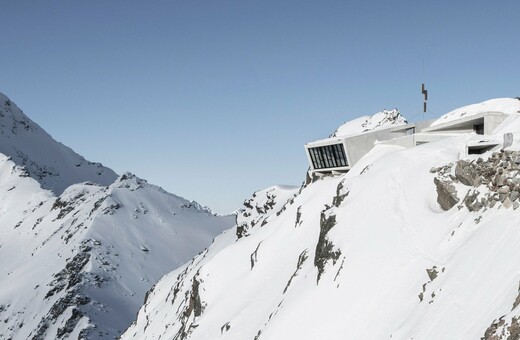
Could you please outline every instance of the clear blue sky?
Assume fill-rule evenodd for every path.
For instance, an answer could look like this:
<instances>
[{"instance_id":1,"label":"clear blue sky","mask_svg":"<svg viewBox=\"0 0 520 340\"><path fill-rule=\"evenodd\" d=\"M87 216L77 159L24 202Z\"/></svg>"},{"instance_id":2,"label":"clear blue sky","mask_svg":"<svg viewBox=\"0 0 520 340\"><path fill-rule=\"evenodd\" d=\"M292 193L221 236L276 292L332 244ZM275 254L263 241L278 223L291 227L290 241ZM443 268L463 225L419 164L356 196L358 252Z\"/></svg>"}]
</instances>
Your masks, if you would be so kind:
<instances>
[{"instance_id":1,"label":"clear blue sky","mask_svg":"<svg viewBox=\"0 0 520 340\"><path fill-rule=\"evenodd\" d=\"M300 184L304 179L307 163L302 144L326 136L343 122L357 116L397 107L409 119L421 111L420 83L425 81L430 95L430 113L426 118L433 118L456 107L497 97L520 96L520 1L273 1L269 0L153 1L51 1L5 1L1 2L0 39L0 89L55 138L91 160L101 162L120 173L128 170L169 191L200 202L219 212L236 210L252 192L274 184Z\"/></svg>"}]
</instances>

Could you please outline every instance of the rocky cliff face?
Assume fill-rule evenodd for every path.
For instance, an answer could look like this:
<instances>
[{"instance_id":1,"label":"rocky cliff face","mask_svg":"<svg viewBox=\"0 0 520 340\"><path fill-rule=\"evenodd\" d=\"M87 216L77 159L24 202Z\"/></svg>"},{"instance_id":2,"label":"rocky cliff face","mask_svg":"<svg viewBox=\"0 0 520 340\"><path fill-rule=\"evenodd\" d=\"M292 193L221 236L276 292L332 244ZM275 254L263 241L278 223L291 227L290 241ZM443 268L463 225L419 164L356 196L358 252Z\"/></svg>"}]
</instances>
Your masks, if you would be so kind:
<instances>
[{"instance_id":1,"label":"rocky cliff face","mask_svg":"<svg viewBox=\"0 0 520 340\"><path fill-rule=\"evenodd\" d=\"M515 209L518 165L516 161L520 148L520 118L509 120L514 144L502 151L466 156L464 152L466 144L479 137L469 134L410 149L378 145L346 174L319 178L304 186L264 223L258 223L237 239L235 228L218 237L210 248L183 267L165 276L151 291L135 322L123 335L123 339L154 339L158 338L187 339L413 339L516 339L519 333L518 295L520 254L518 248L520 216ZM246 209L254 209L252 202L246 201Z\"/></svg>"}]
</instances>

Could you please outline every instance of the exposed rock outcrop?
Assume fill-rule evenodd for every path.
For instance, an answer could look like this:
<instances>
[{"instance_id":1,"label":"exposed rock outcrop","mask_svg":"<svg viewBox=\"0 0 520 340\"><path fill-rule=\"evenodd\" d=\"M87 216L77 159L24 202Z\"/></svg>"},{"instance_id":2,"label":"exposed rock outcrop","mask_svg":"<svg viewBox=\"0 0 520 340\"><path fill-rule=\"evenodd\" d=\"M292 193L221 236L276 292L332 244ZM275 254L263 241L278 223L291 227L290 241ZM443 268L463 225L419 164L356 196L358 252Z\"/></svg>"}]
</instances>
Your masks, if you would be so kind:
<instances>
[{"instance_id":1,"label":"exposed rock outcrop","mask_svg":"<svg viewBox=\"0 0 520 340\"><path fill-rule=\"evenodd\" d=\"M457 192L454 186L450 181L446 181L440 180L437 177L433 179L436 186L438 196L437 197L437 201L444 210L449 210L461 200L457 196Z\"/></svg>"},{"instance_id":2,"label":"exposed rock outcrop","mask_svg":"<svg viewBox=\"0 0 520 340\"><path fill-rule=\"evenodd\" d=\"M403 117L397 109L387 110L386 109L371 116L365 116L345 123L338 128L330 137L338 137L355 134L364 133L377 130L383 128L394 126L398 126L406 124L407 120Z\"/></svg>"},{"instance_id":3,"label":"exposed rock outcrop","mask_svg":"<svg viewBox=\"0 0 520 340\"><path fill-rule=\"evenodd\" d=\"M271 216L271 215L278 214L285 209L287 204L292 204L293 200L292 200L298 192L298 187L280 186L273 186L264 190L258 191L253 194L252 197L244 201L244 207L246 208L239 211L236 217L236 222L237 226L236 233L237 239L248 236L250 234L252 227L265 225Z\"/></svg>"},{"instance_id":4,"label":"exposed rock outcrop","mask_svg":"<svg viewBox=\"0 0 520 340\"><path fill-rule=\"evenodd\" d=\"M479 175L475 167L471 166L470 162L463 160L461 160L456 163L455 171L455 175L456 179L460 181L463 184L469 186L473 186L477 187L480 183L479 182Z\"/></svg>"},{"instance_id":5,"label":"exposed rock outcrop","mask_svg":"<svg viewBox=\"0 0 520 340\"><path fill-rule=\"evenodd\" d=\"M479 211L483 209L494 208L497 204L507 209L510 208L517 209L520 205L520 151L501 150L503 151L494 152L488 159L479 158L471 161L465 160L460 160L456 162L454 171L452 171L453 165L449 164L445 166L433 168L429 171L438 175L433 179L437 189L437 201L444 210L449 210L459 202L455 185L453 185L458 183L468 187L466 194L463 200L464 206L470 211Z\"/></svg>"},{"instance_id":6,"label":"exposed rock outcrop","mask_svg":"<svg viewBox=\"0 0 520 340\"><path fill-rule=\"evenodd\" d=\"M317 283L320 279L325 270L325 266L328 261L332 260L334 265L341 255L341 250L335 248L335 247L331 240L327 237L327 233L333 228L336 223L336 216L330 213L329 208L322 211L320 221L320 232L318 242L316 248L314 262L314 264L318 269Z\"/></svg>"}]
</instances>

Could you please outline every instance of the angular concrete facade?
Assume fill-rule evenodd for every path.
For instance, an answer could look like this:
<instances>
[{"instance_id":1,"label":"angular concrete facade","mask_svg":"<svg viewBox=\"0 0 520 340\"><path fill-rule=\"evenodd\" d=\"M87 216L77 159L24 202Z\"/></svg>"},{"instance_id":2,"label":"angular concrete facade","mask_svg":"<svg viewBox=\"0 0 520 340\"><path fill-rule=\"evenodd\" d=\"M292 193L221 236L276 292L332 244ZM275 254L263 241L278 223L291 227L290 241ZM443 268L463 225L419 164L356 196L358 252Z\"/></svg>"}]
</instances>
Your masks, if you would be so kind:
<instances>
[{"instance_id":1,"label":"angular concrete facade","mask_svg":"<svg viewBox=\"0 0 520 340\"><path fill-rule=\"evenodd\" d=\"M501 112L490 111L456 119L443 123L435 124L435 120L426 121L389 127L343 137L333 137L309 143L304 146L307 154L311 172L319 174L323 173L346 172L377 144L399 145L408 148L413 147L466 133L490 134L505 120L508 115ZM495 147L498 143L492 143Z\"/></svg>"}]
</instances>

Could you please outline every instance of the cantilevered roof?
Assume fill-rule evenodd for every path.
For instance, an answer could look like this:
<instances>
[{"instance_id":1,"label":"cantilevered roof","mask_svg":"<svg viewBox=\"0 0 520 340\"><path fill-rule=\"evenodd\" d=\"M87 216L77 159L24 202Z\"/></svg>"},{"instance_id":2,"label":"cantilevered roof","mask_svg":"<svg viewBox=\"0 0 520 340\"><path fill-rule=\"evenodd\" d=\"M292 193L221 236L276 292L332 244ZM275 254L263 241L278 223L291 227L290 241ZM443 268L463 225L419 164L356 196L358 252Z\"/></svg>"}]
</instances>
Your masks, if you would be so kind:
<instances>
[{"instance_id":1,"label":"cantilevered roof","mask_svg":"<svg viewBox=\"0 0 520 340\"><path fill-rule=\"evenodd\" d=\"M460 117L457 119L450 119L449 121L442 123L438 123L439 121L434 122L431 126L422 130L422 132L432 132L439 131L447 129L454 130L468 126L468 124L478 124L483 123L485 116L495 115L496 116L503 116L507 113L495 111L497 112L483 112L466 116Z\"/></svg>"},{"instance_id":2,"label":"cantilevered roof","mask_svg":"<svg viewBox=\"0 0 520 340\"><path fill-rule=\"evenodd\" d=\"M431 124L431 127L438 126L447 123L457 121L460 119L465 119L472 116L481 115L484 113L495 112L499 112L505 114L511 114L520 113L520 100L512 98L496 98L479 103L473 104L458 108L443 115Z\"/></svg>"}]
</instances>

